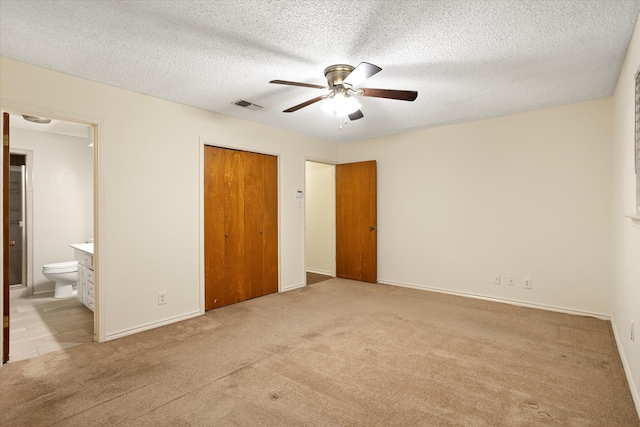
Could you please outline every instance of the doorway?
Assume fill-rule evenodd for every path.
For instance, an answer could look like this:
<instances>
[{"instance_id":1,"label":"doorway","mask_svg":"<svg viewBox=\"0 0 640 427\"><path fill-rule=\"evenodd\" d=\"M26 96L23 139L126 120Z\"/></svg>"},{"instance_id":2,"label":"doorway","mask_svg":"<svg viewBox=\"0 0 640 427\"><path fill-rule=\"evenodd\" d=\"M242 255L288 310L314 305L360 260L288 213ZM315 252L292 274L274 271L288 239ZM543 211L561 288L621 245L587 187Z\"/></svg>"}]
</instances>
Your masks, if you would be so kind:
<instances>
[{"instance_id":1,"label":"doorway","mask_svg":"<svg viewBox=\"0 0 640 427\"><path fill-rule=\"evenodd\" d=\"M305 267L307 278L307 284L316 282L324 277L336 277L335 255L335 165L311 161L305 161Z\"/></svg>"},{"instance_id":2,"label":"doorway","mask_svg":"<svg viewBox=\"0 0 640 427\"><path fill-rule=\"evenodd\" d=\"M44 265L73 261L75 256L70 244L93 242L95 226L94 222L94 163L95 125L56 119L43 123L28 121L22 114L13 112L9 116L10 141L9 194L9 267L8 293L4 294L8 303L9 323L9 362L16 361L86 342L95 340L96 325L94 312L74 296L67 298L53 298L54 283L42 273ZM31 330L49 333L30 334ZM31 179L32 173L38 177L37 181ZM23 313L34 313L30 317Z\"/></svg>"},{"instance_id":3,"label":"doorway","mask_svg":"<svg viewBox=\"0 0 640 427\"><path fill-rule=\"evenodd\" d=\"M333 165L328 165L309 161L305 162L307 201L305 212L305 267L307 274L312 273L326 274L330 271L331 276L373 283L377 283L377 164L375 160Z\"/></svg>"}]
</instances>

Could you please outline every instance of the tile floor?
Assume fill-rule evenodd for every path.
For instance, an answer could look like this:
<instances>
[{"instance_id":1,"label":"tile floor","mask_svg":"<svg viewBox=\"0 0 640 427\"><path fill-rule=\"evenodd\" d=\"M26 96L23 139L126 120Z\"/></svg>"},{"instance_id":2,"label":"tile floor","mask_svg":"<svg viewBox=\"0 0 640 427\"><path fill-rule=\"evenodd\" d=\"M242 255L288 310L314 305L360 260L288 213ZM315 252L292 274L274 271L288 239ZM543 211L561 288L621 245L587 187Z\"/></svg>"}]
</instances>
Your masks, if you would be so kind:
<instances>
[{"instance_id":1,"label":"tile floor","mask_svg":"<svg viewBox=\"0 0 640 427\"><path fill-rule=\"evenodd\" d=\"M9 363L26 359L54 351L71 347L86 342L94 341L94 329L93 312L74 297L62 299L53 299L53 293L41 294L27 297L25 288L19 288L10 290L10 348Z\"/></svg>"}]
</instances>

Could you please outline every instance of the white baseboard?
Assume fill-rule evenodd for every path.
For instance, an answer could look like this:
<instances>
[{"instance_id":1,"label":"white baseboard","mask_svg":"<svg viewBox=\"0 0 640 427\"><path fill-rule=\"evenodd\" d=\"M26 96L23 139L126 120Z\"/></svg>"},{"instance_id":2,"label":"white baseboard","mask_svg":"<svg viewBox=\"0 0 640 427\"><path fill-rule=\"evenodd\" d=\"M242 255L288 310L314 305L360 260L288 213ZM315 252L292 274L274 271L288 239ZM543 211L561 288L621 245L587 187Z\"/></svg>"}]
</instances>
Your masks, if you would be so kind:
<instances>
[{"instance_id":1,"label":"white baseboard","mask_svg":"<svg viewBox=\"0 0 640 427\"><path fill-rule=\"evenodd\" d=\"M532 303L522 301L493 297L470 293L449 290L445 289L426 286L406 283L391 281L383 279L378 279L378 283L402 287L441 293L458 296L508 304L525 307L576 315L594 317L603 320L611 320L611 316L606 314L590 312L549 305Z\"/></svg>"},{"instance_id":2,"label":"white baseboard","mask_svg":"<svg viewBox=\"0 0 640 427\"><path fill-rule=\"evenodd\" d=\"M618 333L616 325L613 316L611 322L615 340L617 347L623 366L624 370L634 403L635 405L636 411L640 419L640 391L636 388L628 361L623 348L621 344L621 338Z\"/></svg>"},{"instance_id":3,"label":"white baseboard","mask_svg":"<svg viewBox=\"0 0 640 427\"><path fill-rule=\"evenodd\" d=\"M295 284L287 287L283 287L280 291L281 292L291 291L292 290L304 287L305 285L304 281L303 283Z\"/></svg>"},{"instance_id":4,"label":"white baseboard","mask_svg":"<svg viewBox=\"0 0 640 427\"><path fill-rule=\"evenodd\" d=\"M167 325L203 315L199 310L194 312L182 315L164 319L160 321L148 323L144 325L115 332L106 334L106 341L108 341L131 335L148 330Z\"/></svg>"},{"instance_id":5,"label":"white baseboard","mask_svg":"<svg viewBox=\"0 0 640 427\"><path fill-rule=\"evenodd\" d=\"M318 269L306 268L306 272L318 274L331 276L332 275L331 271L319 270Z\"/></svg>"}]
</instances>

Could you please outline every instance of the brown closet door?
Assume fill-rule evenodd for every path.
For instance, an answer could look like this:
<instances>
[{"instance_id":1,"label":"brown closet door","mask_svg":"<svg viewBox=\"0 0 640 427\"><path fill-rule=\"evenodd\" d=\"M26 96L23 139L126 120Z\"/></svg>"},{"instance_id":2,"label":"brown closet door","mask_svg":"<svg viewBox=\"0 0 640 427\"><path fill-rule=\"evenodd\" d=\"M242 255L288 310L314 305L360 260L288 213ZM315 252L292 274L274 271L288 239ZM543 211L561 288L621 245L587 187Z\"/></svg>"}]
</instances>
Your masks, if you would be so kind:
<instances>
[{"instance_id":1,"label":"brown closet door","mask_svg":"<svg viewBox=\"0 0 640 427\"><path fill-rule=\"evenodd\" d=\"M272 156L211 147L205 147L204 183L205 295L205 310L215 308L278 291L277 158Z\"/></svg>"},{"instance_id":2,"label":"brown closet door","mask_svg":"<svg viewBox=\"0 0 640 427\"><path fill-rule=\"evenodd\" d=\"M244 218L245 210L244 161L244 153L239 151L225 150L225 163L224 184L225 188L224 199L224 205L225 213L224 217L225 237L226 241L225 248L225 286L227 290L227 304L246 300L250 295L245 277L245 267L244 263L245 251L245 226Z\"/></svg>"},{"instance_id":3,"label":"brown closet door","mask_svg":"<svg viewBox=\"0 0 640 427\"><path fill-rule=\"evenodd\" d=\"M277 157L267 155L263 155L263 174L264 192L263 197L264 203L263 207L264 253L264 295L277 292L278 290L278 218L277 220L278 209L277 176Z\"/></svg>"},{"instance_id":4,"label":"brown closet door","mask_svg":"<svg viewBox=\"0 0 640 427\"><path fill-rule=\"evenodd\" d=\"M225 247L224 192L225 150L213 147L205 146L204 151L204 246L205 268L205 311L226 305L225 276Z\"/></svg>"},{"instance_id":5,"label":"brown closet door","mask_svg":"<svg viewBox=\"0 0 640 427\"><path fill-rule=\"evenodd\" d=\"M245 195L244 206L245 210L244 217L245 240L244 238L245 269L248 294L246 298L253 298L264 295L264 280L263 276L264 264L264 232L263 215L264 195L263 172L263 156L255 153L244 152L244 175Z\"/></svg>"}]
</instances>

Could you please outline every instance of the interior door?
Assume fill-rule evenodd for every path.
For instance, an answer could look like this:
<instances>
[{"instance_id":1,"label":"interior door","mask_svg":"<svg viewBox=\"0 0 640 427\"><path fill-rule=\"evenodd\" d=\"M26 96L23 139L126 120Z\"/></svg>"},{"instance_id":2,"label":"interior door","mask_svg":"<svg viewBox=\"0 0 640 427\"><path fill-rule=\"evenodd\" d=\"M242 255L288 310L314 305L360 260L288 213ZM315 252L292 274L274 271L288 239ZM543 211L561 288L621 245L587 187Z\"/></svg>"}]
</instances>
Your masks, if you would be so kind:
<instances>
[{"instance_id":1,"label":"interior door","mask_svg":"<svg viewBox=\"0 0 640 427\"><path fill-rule=\"evenodd\" d=\"M9 128L10 125L8 113L3 113L3 194L2 198L3 212L3 326L3 349L2 362L5 363L9 360L9 261L9 207L10 163Z\"/></svg>"},{"instance_id":2,"label":"interior door","mask_svg":"<svg viewBox=\"0 0 640 427\"><path fill-rule=\"evenodd\" d=\"M336 165L335 175L336 185L336 273L337 277L345 278L373 283L377 283L377 194L376 161L368 161Z\"/></svg>"}]
</instances>

